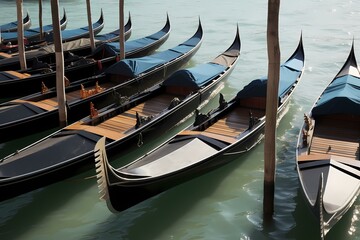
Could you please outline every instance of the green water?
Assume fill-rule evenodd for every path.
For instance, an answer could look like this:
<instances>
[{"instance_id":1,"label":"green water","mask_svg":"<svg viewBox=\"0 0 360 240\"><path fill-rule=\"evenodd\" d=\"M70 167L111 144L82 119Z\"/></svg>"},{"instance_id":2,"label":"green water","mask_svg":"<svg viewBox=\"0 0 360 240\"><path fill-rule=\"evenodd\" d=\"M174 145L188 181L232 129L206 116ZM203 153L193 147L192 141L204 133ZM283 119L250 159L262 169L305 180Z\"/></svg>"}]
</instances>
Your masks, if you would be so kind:
<instances>
[{"instance_id":1,"label":"green water","mask_svg":"<svg viewBox=\"0 0 360 240\"><path fill-rule=\"evenodd\" d=\"M280 42L282 63L295 50L301 33L303 34L306 62L305 72L288 108L288 112L281 121L277 133L277 155L275 209L272 224L264 226L262 214L263 186L263 142L250 152L239 156L230 164L175 188L118 214L111 213L104 202L100 200L93 170L67 180L0 203L0 239L69 239L141 239L179 239L183 240L214 239L319 239L317 224L302 198L294 161L297 135L302 121L303 113L308 112L318 96L340 69L350 50L352 39L355 38L355 52L359 55L360 17L360 1L311 0L297 1L281 1L280 16ZM236 68L227 81L222 91L226 99L230 98L247 83L254 79L267 74L267 56L266 33L267 1L203 0L176 0L170 1L160 0L144 1L125 1L125 14L131 13L133 28L131 39L141 38L159 30L165 23L167 12L173 28L169 39L159 50L171 48L191 36L195 31L200 17L203 26L205 37L201 48L186 67L209 61L222 52L232 43L238 23L242 42L241 56ZM360 239L359 228L359 200L330 232L327 239ZM110 32L118 27L118 2L114 0L92 1L93 21L97 20L102 7L105 18L105 27L102 33ZM75 0L60 1L60 9L65 8L69 19L68 29L86 26L87 22L85 1ZM0 144L0 158L49 133L45 132L9 143ZM15 0L1 0L0 24L16 20ZM33 19L33 27L37 26L37 1L25 1L24 7ZM44 23L51 23L49 1L44 1ZM118 159L130 160L150 149L150 147ZM208 103L205 110L215 106L217 101ZM163 140L175 133L177 129L163 136Z\"/></svg>"}]
</instances>

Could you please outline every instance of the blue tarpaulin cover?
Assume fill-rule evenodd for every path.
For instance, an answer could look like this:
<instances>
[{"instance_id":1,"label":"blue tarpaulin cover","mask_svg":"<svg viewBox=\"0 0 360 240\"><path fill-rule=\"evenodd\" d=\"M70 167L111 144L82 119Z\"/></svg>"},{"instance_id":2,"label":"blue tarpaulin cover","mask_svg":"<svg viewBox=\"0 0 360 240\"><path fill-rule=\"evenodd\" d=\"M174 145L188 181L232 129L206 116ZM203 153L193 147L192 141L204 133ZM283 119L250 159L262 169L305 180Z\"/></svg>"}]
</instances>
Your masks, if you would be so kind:
<instances>
[{"instance_id":1,"label":"blue tarpaulin cover","mask_svg":"<svg viewBox=\"0 0 360 240\"><path fill-rule=\"evenodd\" d=\"M125 42L125 52L128 52L136 50L151 44L157 40L153 38L149 37L144 37L144 38L128 41ZM105 56L109 57L112 56L117 56L120 52L120 46L119 42L112 42L110 43L106 43L101 45L95 49L94 54L95 55L102 52L106 52Z\"/></svg>"},{"instance_id":2,"label":"blue tarpaulin cover","mask_svg":"<svg viewBox=\"0 0 360 240\"><path fill-rule=\"evenodd\" d=\"M303 61L296 58L292 58L280 67L280 77L279 82L278 97L281 98L285 96L288 91L297 80L301 74L301 70L303 66ZM265 97L267 90L267 77L262 77L251 82L238 92L237 98L260 97Z\"/></svg>"},{"instance_id":3,"label":"blue tarpaulin cover","mask_svg":"<svg viewBox=\"0 0 360 240\"><path fill-rule=\"evenodd\" d=\"M341 77L334 79L325 90L316 104L312 111L313 116L319 115L330 114L351 114L360 115L360 78L350 75L346 75Z\"/></svg>"},{"instance_id":4,"label":"blue tarpaulin cover","mask_svg":"<svg viewBox=\"0 0 360 240\"><path fill-rule=\"evenodd\" d=\"M226 69L225 66L214 63L207 63L191 68L178 70L163 82L163 85L168 86L183 86L192 88L197 89L199 88L208 82L213 79Z\"/></svg>"},{"instance_id":5,"label":"blue tarpaulin cover","mask_svg":"<svg viewBox=\"0 0 360 240\"><path fill-rule=\"evenodd\" d=\"M195 43L199 43L195 41L189 40L184 43L177 46L171 49L148 56L137 58L124 59L114 64L105 70L106 74L127 76L128 77L135 77L149 70L171 61L179 57L193 48Z\"/></svg>"},{"instance_id":6,"label":"blue tarpaulin cover","mask_svg":"<svg viewBox=\"0 0 360 240\"><path fill-rule=\"evenodd\" d=\"M35 28L27 30L24 31L24 38L31 38L39 35L40 33L40 28L38 27L39 28ZM1 33L1 37L2 37L4 41L8 41L13 39L17 40L17 36L18 36L17 32L4 32L6 33ZM43 32L48 32L53 30L52 25L47 25L43 27Z\"/></svg>"},{"instance_id":7,"label":"blue tarpaulin cover","mask_svg":"<svg viewBox=\"0 0 360 240\"><path fill-rule=\"evenodd\" d=\"M149 56L144 57L131 59L125 59L114 64L108 68L106 69L105 73L108 74L115 75L119 75L131 77L135 77L142 73L147 71L148 70L160 65L166 63L166 60Z\"/></svg>"},{"instance_id":8,"label":"blue tarpaulin cover","mask_svg":"<svg viewBox=\"0 0 360 240\"><path fill-rule=\"evenodd\" d=\"M164 31L159 31L149 36L143 38L127 41L125 43L125 51L128 52L138 49L151 44L159 39L164 36ZM97 48L94 52L94 56L95 55L99 52L106 52L106 56L115 56L119 54L120 52L120 46L119 42L113 42L111 43L107 43L103 44ZM98 40L102 40L107 36L101 37L101 35L98 37L94 37Z\"/></svg>"}]
</instances>

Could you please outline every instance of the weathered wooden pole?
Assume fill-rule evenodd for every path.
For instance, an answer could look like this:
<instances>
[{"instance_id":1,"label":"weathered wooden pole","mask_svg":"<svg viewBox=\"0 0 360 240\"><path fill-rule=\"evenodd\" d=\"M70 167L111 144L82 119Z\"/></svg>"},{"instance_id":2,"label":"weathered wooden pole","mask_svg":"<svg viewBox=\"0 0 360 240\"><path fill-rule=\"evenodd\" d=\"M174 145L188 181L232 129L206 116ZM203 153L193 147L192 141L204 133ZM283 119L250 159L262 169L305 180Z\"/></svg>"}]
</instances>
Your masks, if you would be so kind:
<instances>
[{"instance_id":1,"label":"weathered wooden pole","mask_svg":"<svg viewBox=\"0 0 360 240\"><path fill-rule=\"evenodd\" d=\"M39 0L39 19L40 35L40 40L42 40L44 36L43 35L43 30L42 15L42 0Z\"/></svg>"},{"instance_id":2,"label":"weathered wooden pole","mask_svg":"<svg viewBox=\"0 0 360 240\"><path fill-rule=\"evenodd\" d=\"M17 38L18 44L18 55L21 69L23 70L27 69L27 65L25 55L24 35L23 18L22 14L23 6L23 0L17 0L17 34L18 40Z\"/></svg>"},{"instance_id":3,"label":"weathered wooden pole","mask_svg":"<svg viewBox=\"0 0 360 240\"><path fill-rule=\"evenodd\" d=\"M89 33L90 43L92 51L96 50L95 49L95 46L94 35L92 22L91 9L91 5L90 0L86 0L87 8L88 23Z\"/></svg>"},{"instance_id":4,"label":"weathered wooden pole","mask_svg":"<svg viewBox=\"0 0 360 240\"><path fill-rule=\"evenodd\" d=\"M62 45L62 39L60 30L59 11L58 0L51 0L51 9L53 29L54 43L55 48L56 66L56 84L57 98L59 110L59 123L60 127L65 127L67 124L67 118L66 103L65 105L66 99L65 91L64 76L64 61Z\"/></svg>"},{"instance_id":5,"label":"weathered wooden pole","mask_svg":"<svg viewBox=\"0 0 360 240\"><path fill-rule=\"evenodd\" d=\"M276 158L276 126L278 102L278 92L280 69L280 52L278 31L280 0L268 0L267 36L268 62L268 77L267 86L266 109L265 139L264 152L264 199L263 204L264 220L271 220L274 209L275 172Z\"/></svg>"},{"instance_id":6,"label":"weathered wooden pole","mask_svg":"<svg viewBox=\"0 0 360 240\"><path fill-rule=\"evenodd\" d=\"M119 0L119 30L120 30L119 34L120 54L120 60L124 59L125 57L125 45L124 28L124 0Z\"/></svg>"}]
</instances>

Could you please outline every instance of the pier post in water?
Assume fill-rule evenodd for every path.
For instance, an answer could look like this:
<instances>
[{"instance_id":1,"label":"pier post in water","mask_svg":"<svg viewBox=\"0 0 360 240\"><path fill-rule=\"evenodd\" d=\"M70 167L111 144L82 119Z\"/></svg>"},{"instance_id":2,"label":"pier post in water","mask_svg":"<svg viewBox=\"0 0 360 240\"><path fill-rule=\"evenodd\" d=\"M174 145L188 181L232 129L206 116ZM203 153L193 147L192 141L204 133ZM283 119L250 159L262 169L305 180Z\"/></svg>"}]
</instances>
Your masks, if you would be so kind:
<instances>
[{"instance_id":1,"label":"pier post in water","mask_svg":"<svg viewBox=\"0 0 360 240\"><path fill-rule=\"evenodd\" d=\"M276 126L278 102L278 92L280 69L280 52L278 30L280 0L268 0L267 36L268 62L268 78L267 85L266 108L265 140L264 149L264 196L263 203L264 221L271 220L274 209L275 172L276 158Z\"/></svg>"},{"instance_id":2,"label":"pier post in water","mask_svg":"<svg viewBox=\"0 0 360 240\"><path fill-rule=\"evenodd\" d=\"M63 52L62 41L59 18L59 13L58 0L51 0L51 9L52 17L53 31L55 51L56 63L56 85L57 97L59 112L59 123L60 127L65 127L67 124L67 114L65 101L66 101L65 91L64 76L64 59Z\"/></svg>"}]
</instances>

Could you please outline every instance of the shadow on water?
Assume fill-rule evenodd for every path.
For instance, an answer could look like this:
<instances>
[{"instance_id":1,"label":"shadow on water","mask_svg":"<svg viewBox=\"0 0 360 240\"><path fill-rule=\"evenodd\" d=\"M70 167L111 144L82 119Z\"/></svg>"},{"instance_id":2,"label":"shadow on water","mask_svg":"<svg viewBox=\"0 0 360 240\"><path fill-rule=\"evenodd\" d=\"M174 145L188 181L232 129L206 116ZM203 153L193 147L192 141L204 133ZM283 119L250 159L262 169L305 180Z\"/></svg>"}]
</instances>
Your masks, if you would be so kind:
<instances>
[{"instance_id":1,"label":"shadow on water","mask_svg":"<svg viewBox=\"0 0 360 240\"><path fill-rule=\"evenodd\" d=\"M46 218L49 215L64 207L70 201L83 193L88 189L94 186L94 181L85 181L86 177L93 175L94 169L85 173L77 175L76 177L70 178L61 182L50 185L5 201L0 203L0 210L1 214L0 219L0 239L19 239L24 234Z\"/></svg>"},{"instance_id":2,"label":"shadow on water","mask_svg":"<svg viewBox=\"0 0 360 240\"><path fill-rule=\"evenodd\" d=\"M128 209L120 213L112 214L89 233L87 235L93 237L89 238L85 237L81 239L89 239L110 238L112 233L116 232L117 239L144 239L144 235L148 239L159 239L163 232L177 222L203 199L210 195L217 189L224 178L237 168L241 166L242 162L247 158L248 152L238 157L228 164L196 178L175 187Z\"/></svg>"}]
</instances>

